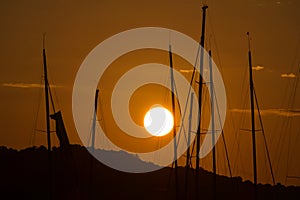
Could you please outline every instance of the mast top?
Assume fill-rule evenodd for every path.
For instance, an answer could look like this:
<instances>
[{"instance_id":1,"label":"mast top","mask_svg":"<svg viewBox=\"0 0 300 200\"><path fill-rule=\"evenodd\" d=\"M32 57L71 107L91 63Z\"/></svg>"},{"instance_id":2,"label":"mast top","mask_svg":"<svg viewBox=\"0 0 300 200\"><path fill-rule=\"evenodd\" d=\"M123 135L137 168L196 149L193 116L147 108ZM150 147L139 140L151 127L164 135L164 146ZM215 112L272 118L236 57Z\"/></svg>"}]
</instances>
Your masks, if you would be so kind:
<instances>
[{"instance_id":1,"label":"mast top","mask_svg":"<svg viewBox=\"0 0 300 200\"><path fill-rule=\"evenodd\" d=\"M204 10L206 10L208 7L205 3L202 8Z\"/></svg>"},{"instance_id":2,"label":"mast top","mask_svg":"<svg viewBox=\"0 0 300 200\"><path fill-rule=\"evenodd\" d=\"M249 51L251 51L250 40L251 42L250 32L245 33L247 34L248 40L248 47Z\"/></svg>"}]
</instances>

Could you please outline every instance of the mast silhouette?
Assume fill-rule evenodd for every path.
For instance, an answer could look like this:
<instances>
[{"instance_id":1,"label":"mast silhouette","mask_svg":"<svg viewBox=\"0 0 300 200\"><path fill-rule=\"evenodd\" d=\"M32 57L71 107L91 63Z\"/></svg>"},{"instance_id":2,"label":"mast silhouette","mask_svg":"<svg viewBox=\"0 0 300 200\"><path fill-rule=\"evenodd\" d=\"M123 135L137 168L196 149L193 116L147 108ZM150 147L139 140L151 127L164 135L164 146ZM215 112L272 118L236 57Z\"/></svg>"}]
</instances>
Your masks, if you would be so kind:
<instances>
[{"instance_id":1,"label":"mast silhouette","mask_svg":"<svg viewBox=\"0 0 300 200\"><path fill-rule=\"evenodd\" d=\"M256 138L255 129L254 102L254 89L252 71L252 58L250 44L250 34L251 33L247 32L248 40L248 51L249 69L249 73L250 91L250 97L251 115L251 120L252 138L252 142L253 160L253 172L254 190L254 199L257 199L257 172L256 153Z\"/></svg>"},{"instance_id":2,"label":"mast silhouette","mask_svg":"<svg viewBox=\"0 0 300 200\"><path fill-rule=\"evenodd\" d=\"M199 124L196 137L196 199L199 199L199 192L197 191L199 188L199 182L200 162L200 142L201 126L201 122L202 102L202 91L203 79L201 75L202 73L203 75L203 64L205 36L205 31L206 13L206 9L209 7L206 5L205 4L202 8L203 13L202 22L202 30L200 44L202 48L201 47L200 58L200 65L199 84L198 98L199 108Z\"/></svg>"},{"instance_id":3,"label":"mast silhouette","mask_svg":"<svg viewBox=\"0 0 300 200\"><path fill-rule=\"evenodd\" d=\"M47 140L48 158L48 179L49 197L50 200L52 199L52 164L51 145L51 140L50 121L50 117L49 98L49 88L47 72L46 54L45 45L45 33L43 36L43 57L44 75L44 84L45 98L46 116L46 126Z\"/></svg>"},{"instance_id":4,"label":"mast silhouette","mask_svg":"<svg viewBox=\"0 0 300 200\"><path fill-rule=\"evenodd\" d=\"M184 191L185 195L185 199L188 199L188 190L189 176L190 160L191 162L190 155L190 139L191 141L190 135L191 137L192 117L193 105L194 93L191 93L190 108L189 121L188 130L187 143L188 149L187 147L186 159L186 163L185 180L185 189Z\"/></svg>"},{"instance_id":5,"label":"mast silhouette","mask_svg":"<svg viewBox=\"0 0 300 200\"><path fill-rule=\"evenodd\" d=\"M99 89L96 89L95 95L94 110L95 108L94 113L93 121L92 130L92 142L91 147L92 145L92 150L96 149L95 148L95 136L96 126L97 110L97 106L99 91Z\"/></svg>"},{"instance_id":6,"label":"mast silhouette","mask_svg":"<svg viewBox=\"0 0 300 200\"><path fill-rule=\"evenodd\" d=\"M209 59L210 77L210 88L211 96L210 94L211 100L211 124L212 128L211 132L212 136L212 142L213 150L212 148L213 166L213 199L214 199L218 198L216 196L217 192L216 189L216 178L217 180L216 171L216 157L215 140L215 126L214 119L215 121L214 110L215 112L214 103L214 89L213 78L212 65L211 50L209 50Z\"/></svg>"},{"instance_id":7,"label":"mast silhouette","mask_svg":"<svg viewBox=\"0 0 300 200\"><path fill-rule=\"evenodd\" d=\"M94 108L93 121L91 133L91 151L94 152L95 150L95 137L96 127L97 111L98 103L99 89L96 89L94 103ZM92 187L93 183L94 165L94 159L91 155L90 159L89 178L89 188L88 199L93 199L91 198L95 195L94 194Z\"/></svg>"},{"instance_id":8,"label":"mast silhouette","mask_svg":"<svg viewBox=\"0 0 300 200\"><path fill-rule=\"evenodd\" d=\"M50 114L49 97L49 88L47 72L46 54L45 45L45 36L44 34L43 41L43 56L44 74L44 80L45 98L46 116L46 125L47 137L47 141L48 151L51 151L51 139L50 132L51 134L50 127Z\"/></svg>"},{"instance_id":9,"label":"mast silhouette","mask_svg":"<svg viewBox=\"0 0 300 200\"><path fill-rule=\"evenodd\" d=\"M177 150L176 133L176 123L175 106L175 96L174 94L175 90L174 81L173 66L172 53L171 49L171 45L169 45L169 56L170 68L171 86L172 94L171 92L172 98L172 110L174 126L173 129L173 134L174 140L173 138L174 144L174 156L175 180L176 200L177 199L179 199L178 194L179 194L178 179L178 172L177 167L178 169L177 156Z\"/></svg>"}]
</instances>

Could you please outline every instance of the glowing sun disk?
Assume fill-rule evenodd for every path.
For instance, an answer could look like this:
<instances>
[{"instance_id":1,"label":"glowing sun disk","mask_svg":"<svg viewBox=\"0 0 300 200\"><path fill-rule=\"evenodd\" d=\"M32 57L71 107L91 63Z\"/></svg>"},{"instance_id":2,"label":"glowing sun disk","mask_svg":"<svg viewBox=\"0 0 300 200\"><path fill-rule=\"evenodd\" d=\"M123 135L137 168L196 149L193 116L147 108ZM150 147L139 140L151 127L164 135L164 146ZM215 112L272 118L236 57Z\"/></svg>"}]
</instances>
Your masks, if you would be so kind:
<instances>
[{"instance_id":1,"label":"glowing sun disk","mask_svg":"<svg viewBox=\"0 0 300 200\"><path fill-rule=\"evenodd\" d=\"M145 128L151 135L156 136L163 136L169 133L172 129L174 125L174 120L173 116L171 112L165 108L161 106L156 106L152 108L146 113L146 114L144 118L144 126Z\"/></svg>"}]
</instances>

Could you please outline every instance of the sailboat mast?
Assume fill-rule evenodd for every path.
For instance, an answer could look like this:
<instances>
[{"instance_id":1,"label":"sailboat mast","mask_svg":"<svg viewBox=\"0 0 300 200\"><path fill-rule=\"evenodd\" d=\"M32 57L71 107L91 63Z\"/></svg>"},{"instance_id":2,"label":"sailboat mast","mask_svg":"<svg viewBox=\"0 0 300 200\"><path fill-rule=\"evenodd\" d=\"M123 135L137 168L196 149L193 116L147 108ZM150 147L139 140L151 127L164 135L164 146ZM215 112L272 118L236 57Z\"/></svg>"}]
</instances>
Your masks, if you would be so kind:
<instances>
[{"instance_id":1,"label":"sailboat mast","mask_svg":"<svg viewBox=\"0 0 300 200\"><path fill-rule=\"evenodd\" d=\"M196 154L197 152L196 161L196 170L199 171L200 163L199 150L200 152L200 141L201 127L201 123L202 99L202 91L203 79L201 75L202 73L203 75L203 62L204 48L205 30L206 12L206 8L207 10L208 6L203 6L202 8L203 12L202 25L202 31L200 44L202 47L200 57L200 65L199 84L199 90L198 95L199 95L198 99L199 107L199 124L197 132L197 139Z\"/></svg>"},{"instance_id":2,"label":"sailboat mast","mask_svg":"<svg viewBox=\"0 0 300 200\"><path fill-rule=\"evenodd\" d=\"M177 161L177 146L175 136L176 138L176 134L175 117L175 100L174 91L175 93L174 86L174 80L173 67L172 54L171 49L171 45L169 45L169 51L170 67L171 84L171 85L172 94L171 92L172 97L172 110L174 121L173 135L174 139L174 158L175 170L178 166Z\"/></svg>"},{"instance_id":3,"label":"sailboat mast","mask_svg":"<svg viewBox=\"0 0 300 200\"><path fill-rule=\"evenodd\" d=\"M179 191L178 190L178 172L177 170L178 166L177 159L177 149L176 132L176 125L175 104L175 98L174 94L175 90L174 83L173 64L172 56L171 45L169 45L169 54L170 70L171 82L171 86L172 94L171 92L172 98L172 110L174 123L173 134L174 140L173 138L174 144L174 156L175 174L175 181L176 199L180 198L178 196Z\"/></svg>"},{"instance_id":4,"label":"sailboat mast","mask_svg":"<svg viewBox=\"0 0 300 200\"><path fill-rule=\"evenodd\" d=\"M52 164L51 145L51 140L50 121L50 117L49 98L49 88L47 72L46 54L45 45L45 34L43 37L43 56L44 74L44 80L45 98L46 116L46 127L47 137L48 155L48 179L49 199L51 200L52 198Z\"/></svg>"},{"instance_id":5,"label":"sailboat mast","mask_svg":"<svg viewBox=\"0 0 300 200\"><path fill-rule=\"evenodd\" d=\"M94 113L93 121L92 132L92 148L94 151L95 145L95 137L96 125L97 109L97 105L98 99L99 89L97 89L95 93L95 97L94 110L95 108Z\"/></svg>"},{"instance_id":6,"label":"sailboat mast","mask_svg":"<svg viewBox=\"0 0 300 200\"><path fill-rule=\"evenodd\" d=\"M254 103L254 89L252 73L252 59L250 45L250 36L249 32L247 32L248 38L248 44L249 50L248 50L249 68L249 72L250 90L250 95L251 117L252 141L253 159L253 166L254 192L254 199L257 199L257 173L256 154L256 139L255 128Z\"/></svg>"},{"instance_id":7,"label":"sailboat mast","mask_svg":"<svg viewBox=\"0 0 300 200\"><path fill-rule=\"evenodd\" d=\"M190 155L190 145L191 137L190 139L191 133L192 121L193 101L194 97L194 93L191 93L190 109L189 120L188 132L187 141L187 147L188 145L186 156L186 163L185 180L185 198L188 199L188 188L189 180L189 176L190 160L191 162Z\"/></svg>"},{"instance_id":8,"label":"sailboat mast","mask_svg":"<svg viewBox=\"0 0 300 200\"><path fill-rule=\"evenodd\" d=\"M211 125L212 129L211 130L212 138L212 142L213 150L212 148L213 166L213 199L216 199L216 177L216 157L215 140L215 123L214 123L215 118L214 114L215 110L214 105L214 91L213 78L212 65L211 50L209 50L209 60L210 76L210 80L211 104Z\"/></svg>"},{"instance_id":9,"label":"sailboat mast","mask_svg":"<svg viewBox=\"0 0 300 200\"><path fill-rule=\"evenodd\" d=\"M198 100L199 106L199 124L197 132L196 143L196 195L197 193L196 198L199 199L198 196L199 183L199 179L200 161L200 155L199 157L200 149L200 144L201 124L201 120L202 100L202 91L203 79L201 75L202 73L203 75L203 63L204 51L205 31L206 13L206 9L209 7L206 5L202 7L203 14L202 21L202 30L200 44L202 48L200 52L200 65L199 84Z\"/></svg>"},{"instance_id":10,"label":"sailboat mast","mask_svg":"<svg viewBox=\"0 0 300 200\"><path fill-rule=\"evenodd\" d=\"M47 137L47 141L48 151L51 151L51 147L50 126L50 116L49 99L49 89L47 73L46 55L45 44L45 36L43 39L43 56L44 74L44 81L45 97L46 115L46 125Z\"/></svg>"}]
</instances>

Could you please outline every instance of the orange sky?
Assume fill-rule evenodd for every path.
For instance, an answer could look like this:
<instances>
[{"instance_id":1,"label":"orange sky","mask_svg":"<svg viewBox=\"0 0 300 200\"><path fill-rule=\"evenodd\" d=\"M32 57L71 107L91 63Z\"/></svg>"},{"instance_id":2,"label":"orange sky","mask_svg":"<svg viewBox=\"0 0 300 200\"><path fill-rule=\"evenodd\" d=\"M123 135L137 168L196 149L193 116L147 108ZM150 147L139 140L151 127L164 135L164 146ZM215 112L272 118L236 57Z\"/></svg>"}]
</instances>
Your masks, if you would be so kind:
<instances>
[{"instance_id":1,"label":"orange sky","mask_svg":"<svg viewBox=\"0 0 300 200\"><path fill-rule=\"evenodd\" d=\"M39 1L35 0L16 2L5 0L0 3L1 46L0 61L0 92L1 96L0 145L21 149L34 145L46 145L46 138L44 133L38 132L34 133L34 129L45 129L44 122L42 91L38 84L42 83L42 35L46 31L47 39L46 43L49 75L51 84L55 85L55 99L57 106L62 109L71 143L80 143L73 121L71 108L72 100L72 89L76 74L83 60L93 48L108 37L125 30L133 28L150 26L163 27L179 31L199 41L201 26L201 11L202 1L182 1L178 0L152 1L87 1L83 3L79 1ZM214 59L222 73L226 89L228 101L228 112L224 130L234 174L252 180L251 158L251 134L240 130L244 128L250 128L250 113L243 111L249 108L248 69L246 32L250 30L252 37L253 64L256 68L253 73L255 86L263 116L264 125L277 180L285 184L285 174L300 176L300 163L296 154L300 149L298 133L300 129L299 125L300 115L298 111L292 114L281 111L288 108L288 101L292 94L292 85L296 78L292 75L297 73L300 52L299 1L295 0L230 0L226 1L206 0L209 6L207 23L206 48L211 47ZM258 138L258 170L259 182L270 182L270 176L266 172L267 168L261 134ZM220 139L217 146L219 158L219 173L229 175L224 163L224 148ZM210 155L202 161L202 166L211 170ZM300 96L298 86L294 109L300 109ZM287 180L287 184L300 184L299 180ZM36 127L34 120L39 112ZM286 126L287 120L291 120L291 125Z\"/></svg>"}]
</instances>

